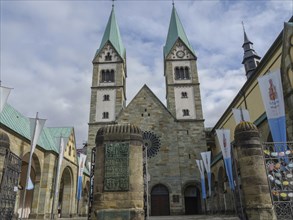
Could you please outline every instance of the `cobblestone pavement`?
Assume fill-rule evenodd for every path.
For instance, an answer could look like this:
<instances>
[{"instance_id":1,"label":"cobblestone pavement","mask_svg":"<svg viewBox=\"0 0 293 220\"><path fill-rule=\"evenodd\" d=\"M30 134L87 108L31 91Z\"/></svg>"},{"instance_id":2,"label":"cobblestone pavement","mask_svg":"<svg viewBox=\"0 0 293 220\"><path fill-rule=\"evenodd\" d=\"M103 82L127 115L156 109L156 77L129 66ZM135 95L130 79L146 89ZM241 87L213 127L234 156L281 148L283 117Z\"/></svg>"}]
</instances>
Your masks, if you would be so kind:
<instances>
[{"instance_id":1,"label":"cobblestone pavement","mask_svg":"<svg viewBox=\"0 0 293 220\"><path fill-rule=\"evenodd\" d=\"M239 218L238 217L223 215L193 215L189 216L165 216L159 217L153 216L149 217L149 220L239 220Z\"/></svg>"},{"instance_id":2,"label":"cobblestone pavement","mask_svg":"<svg viewBox=\"0 0 293 220\"><path fill-rule=\"evenodd\" d=\"M188 216L185 215L181 216L152 216L147 220L240 220L238 219L240 218L231 216L223 215L194 215ZM70 218L70 220L87 220L87 218L85 217L78 217L74 218ZM60 218L57 220L68 220L68 218Z\"/></svg>"}]
</instances>

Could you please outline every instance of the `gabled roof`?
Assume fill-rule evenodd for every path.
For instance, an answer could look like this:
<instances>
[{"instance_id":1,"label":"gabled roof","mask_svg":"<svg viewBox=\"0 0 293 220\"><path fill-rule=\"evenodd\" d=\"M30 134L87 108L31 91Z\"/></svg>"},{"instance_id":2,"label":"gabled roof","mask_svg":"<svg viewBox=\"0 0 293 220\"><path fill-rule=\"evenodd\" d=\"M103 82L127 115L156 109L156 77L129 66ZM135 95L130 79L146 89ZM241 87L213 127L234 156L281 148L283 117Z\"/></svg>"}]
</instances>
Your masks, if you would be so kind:
<instances>
[{"instance_id":1,"label":"gabled roof","mask_svg":"<svg viewBox=\"0 0 293 220\"><path fill-rule=\"evenodd\" d=\"M166 43L164 47L164 57L168 57L167 56L170 52L172 48L178 39L179 37L181 40L185 45L193 54L195 57L195 53L190 43L189 42L183 27L176 10L174 4L173 7L170 21L168 33Z\"/></svg>"},{"instance_id":2,"label":"gabled roof","mask_svg":"<svg viewBox=\"0 0 293 220\"><path fill-rule=\"evenodd\" d=\"M166 111L166 113L170 115L170 117L171 117L175 120L174 116L172 114L160 100L152 91L149 87L145 84L138 92L135 96L123 111L121 111L118 117L119 118L123 112L127 111L127 109L129 109L132 105L133 101L134 103L138 96L142 93L142 91L146 90L145 91L150 94L150 96L154 102L158 104L158 106L159 106Z\"/></svg>"},{"instance_id":3,"label":"gabled roof","mask_svg":"<svg viewBox=\"0 0 293 220\"><path fill-rule=\"evenodd\" d=\"M108 41L113 46L122 59L125 59L125 50L121 37L118 25L116 19L114 9L114 7L113 7L107 24L101 43L99 48L97 51L95 57L100 52L107 43Z\"/></svg>"},{"instance_id":4,"label":"gabled roof","mask_svg":"<svg viewBox=\"0 0 293 220\"><path fill-rule=\"evenodd\" d=\"M8 104L6 104L0 116L0 123L4 125L25 138L29 140L31 140L30 133L30 123L29 118L23 115L11 106ZM57 153L59 153L59 147L57 146L56 137L60 136L61 133L64 137L69 137L73 128L74 127L64 127L52 128L44 127L37 143L38 146L47 151L53 151Z\"/></svg>"},{"instance_id":5,"label":"gabled roof","mask_svg":"<svg viewBox=\"0 0 293 220\"><path fill-rule=\"evenodd\" d=\"M53 138L56 137L62 137L60 136L68 138L71 134L73 129L73 127L50 127L46 128L48 129L50 133Z\"/></svg>"}]
</instances>

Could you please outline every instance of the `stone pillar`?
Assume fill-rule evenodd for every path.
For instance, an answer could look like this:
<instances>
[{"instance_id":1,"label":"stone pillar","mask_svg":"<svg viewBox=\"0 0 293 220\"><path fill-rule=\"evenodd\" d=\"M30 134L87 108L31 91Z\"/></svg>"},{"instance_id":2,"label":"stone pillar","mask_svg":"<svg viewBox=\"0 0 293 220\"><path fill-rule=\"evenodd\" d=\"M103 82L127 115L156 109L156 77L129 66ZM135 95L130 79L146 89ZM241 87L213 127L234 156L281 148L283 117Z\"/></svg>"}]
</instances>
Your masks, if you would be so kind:
<instances>
[{"instance_id":1,"label":"stone pillar","mask_svg":"<svg viewBox=\"0 0 293 220\"><path fill-rule=\"evenodd\" d=\"M268 183L265 168L262 152L260 140L259 133L256 127L253 123L247 122L242 122L236 126L235 131L235 141L237 149L241 180L242 187L244 199L244 206L248 219L255 220L271 220L276 219L275 212L274 212L270 195Z\"/></svg>"},{"instance_id":2,"label":"stone pillar","mask_svg":"<svg viewBox=\"0 0 293 220\"><path fill-rule=\"evenodd\" d=\"M93 211L91 219L104 220L144 220L144 212L143 208L144 204L143 196L144 192L143 179L143 155L142 132L138 127L128 124L123 125L111 125L100 128L96 137L96 152L94 193Z\"/></svg>"}]
</instances>

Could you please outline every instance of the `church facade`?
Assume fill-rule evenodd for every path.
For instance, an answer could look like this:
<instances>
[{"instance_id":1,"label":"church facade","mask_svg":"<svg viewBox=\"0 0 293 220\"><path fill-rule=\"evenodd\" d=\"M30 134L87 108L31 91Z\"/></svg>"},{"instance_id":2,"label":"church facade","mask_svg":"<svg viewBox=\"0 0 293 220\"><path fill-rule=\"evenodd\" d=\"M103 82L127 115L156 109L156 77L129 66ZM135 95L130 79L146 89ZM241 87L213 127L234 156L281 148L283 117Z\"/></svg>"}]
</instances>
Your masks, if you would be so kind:
<instances>
[{"instance_id":1,"label":"church facade","mask_svg":"<svg viewBox=\"0 0 293 220\"><path fill-rule=\"evenodd\" d=\"M197 67L197 57L189 42L175 8L173 6L166 43L164 47L164 74L166 85L166 91L167 107L163 104L147 85L143 86L126 107L126 80L127 76L126 61L126 55L115 16L115 12L113 8L100 45L93 60L93 68L89 125L88 148L88 158L90 158L91 150L95 145L95 139L98 129L104 126L115 124L133 124L139 127L143 132L143 140L144 146L147 151L147 161L149 214L156 215L195 214L201 213L202 207L200 187L200 177L194 160L200 158L200 152L206 151L206 142Z\"/></svg>"}]
</instances>

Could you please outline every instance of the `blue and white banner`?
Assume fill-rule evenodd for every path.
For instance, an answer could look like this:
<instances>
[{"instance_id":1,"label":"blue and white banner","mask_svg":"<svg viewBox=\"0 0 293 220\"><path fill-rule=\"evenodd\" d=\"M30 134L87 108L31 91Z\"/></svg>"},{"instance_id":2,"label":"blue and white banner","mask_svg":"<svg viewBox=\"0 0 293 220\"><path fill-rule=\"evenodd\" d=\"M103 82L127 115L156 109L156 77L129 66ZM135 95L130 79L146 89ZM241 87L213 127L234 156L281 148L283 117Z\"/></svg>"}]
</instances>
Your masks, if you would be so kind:
<instances>
[{"instance_id":1,"label":"blue and white banner","mask_svg":"<svg viewBox=\"0 0 293 220\"><path fill-rule=\"evenodd\" d=\"M77 192L77 200L80 200L82 192L82 182L83 172L85 164L86 159L86 155L82 154L80 154L79 159L79 168L78 177Z\"/></svg>"},{"instance_id":2,"label":"blue and white banner","mask_svg":"<svg viewBox=\"0 0 293 220\"><path fill-rule=\"evenodd\" d=\"M234 191L235 188L233 179L232 166L231 151L230 134L230 130L226 129L216 129L216 132L221 149L224 160L226 172L228 177L230 189Z\"/></svg>"},{"instance_id":3,"label":"blue and white banner","mask_svg":"<svg viewBox=\"0 0 293 220\"><path fill-rule=\"evenodd\" d=\"M60 172L62 164L62 163L64 156L64 150L66 146L68 139L69 138L59 137L58 139L59 151L58 164L57 169L57 173L55 189L55 197L57 197L59 193L59 189L58 185L60 178Z\"/></svg>"},{"instance_id":4,"label":"blue and white banner","mask_svg":"<svg viewBox=\"0 0 293 220\"><path fill-rule=\"evenodd\" d=\"M265 107L266 113L268 120L274 143L275 142L287 142L286 135L286 124L285 111L283 94L282 83L281 79L280 70L276 70L275 72L270 73L258 78L258 81L262 97L263 103ZM279 152L287 150L287 147L282 145L275 145L275 151Z\"/></svg>"},{"instance_id":5,"label":"blue and white banner","mask_svg":"<svg viewBox=\"0 0 293 220\"><path fill-rule=\"evenodd\" d=\"M42 119L38 118L38 112L36 115L36 118L29 118L30 122L30 126L31 142L31 147L30 152L29 163L27 172L26 183L26 188L32 186L29 186L29 181L31 181L30 176L32 160L33 153L35 149L39 138L43 129L46 119Z\"/></svg>"},{"instance_id":6,"label":"blue and white banner","mask_svg":"<svg viewBox=\"0 0 293 220\"><path fill-rule=\"evenodd\" d=\"M201 155L204 166L208 176L208 180L209 192L209 196L211 196L211 166L210 168L211 164L211 151L206 151L208 152L202 152Z\"/></svg>"},{"instance_id":7,"label":"blue and white banner","mask_svg":"<svg viewBox=\"0 0 293 220\"><path fill-rule=\"evenodd\" d=\"M206 199L206 192L205 183L204 168L203 161L201 160L196 160L196 162L200 172L201 180L202 194L202 198L205 199Z\"/></svg>"},{"instance_id":8,"label":"blue and white banner","mask_svg":"<svg viewBox=\"0 0 293 220\"><path fill-rule=\"evenodd\" d=\"M28 183L26 189L26 190L30 190L34 189L34 186L32 181L29 175Z\"/></svg>"},{"instance_id":9,"label":"blue and white banner","mask_svg":"<svg viewBox=\"0 0 293 220\"><path fill-rule=\"evenodd\" d=\"M238 125L240 122L247 121L249 122L250 121L250 117L249 113L247 109L241 109L243 108L237 109L233 108L232 110L236 124Z\"/></svg>"},{"instance_id":10,"label":"blue and white banner","mask_svg":"<svg viewBox=\"0 0 293 220\"><path fill-rule=\"evenodd\" d=\"M0 86L0 113L1 113L6 103L11 90L11 88L7 88L7 87Z\"/></svg>"}]
</instances>

